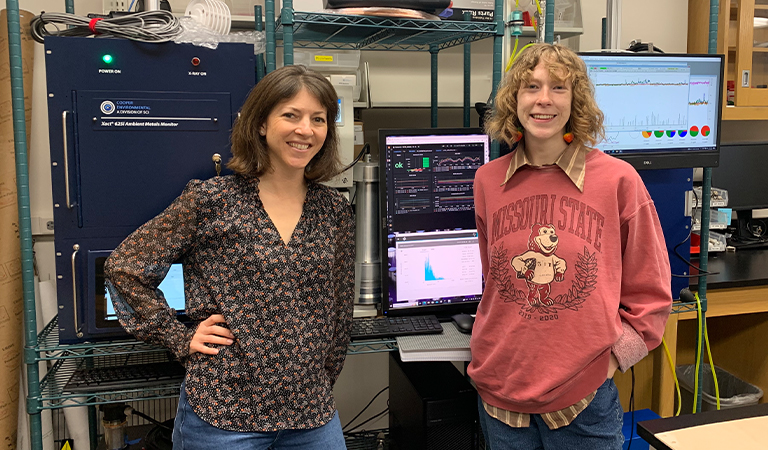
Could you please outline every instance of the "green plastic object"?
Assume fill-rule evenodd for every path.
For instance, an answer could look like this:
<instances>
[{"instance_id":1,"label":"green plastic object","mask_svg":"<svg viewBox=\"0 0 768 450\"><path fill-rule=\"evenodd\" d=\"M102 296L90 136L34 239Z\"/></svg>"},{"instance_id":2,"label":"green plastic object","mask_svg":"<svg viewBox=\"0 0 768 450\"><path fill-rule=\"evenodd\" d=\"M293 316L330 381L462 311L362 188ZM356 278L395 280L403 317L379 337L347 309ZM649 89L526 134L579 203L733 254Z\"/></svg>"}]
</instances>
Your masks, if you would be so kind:
<instances>
[{"instance_id":1,"label":"green plastic object","mask_svg":"<svg viewBox=\"0 0 768 450\"><path fill-rule=\"evenodd\" d=\"M509 23L510 27L510 34L513 36L521 36L523 32L522 28L524 24L523 15L522 11L516 10L511 13L511 19Z\"/></svg>"}]
</instances>

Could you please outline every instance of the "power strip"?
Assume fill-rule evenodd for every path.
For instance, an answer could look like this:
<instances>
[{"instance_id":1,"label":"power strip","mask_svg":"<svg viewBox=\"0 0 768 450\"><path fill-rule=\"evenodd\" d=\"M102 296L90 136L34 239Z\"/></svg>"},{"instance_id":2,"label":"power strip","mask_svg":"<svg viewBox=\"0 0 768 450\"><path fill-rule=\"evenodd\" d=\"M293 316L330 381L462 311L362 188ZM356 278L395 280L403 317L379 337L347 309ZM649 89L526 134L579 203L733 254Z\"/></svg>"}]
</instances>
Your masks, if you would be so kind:
<instances>
[{"instance_id":1,"label":"power strip","mask_svg":"<svg viewBox=\"0 0 768 450\"><path fill-rule=\"evenodd\" d=\"M112 11L128 11L130 4L130 0L103 0L103 13L108 14Z\"/></svg>"}]
</instances>

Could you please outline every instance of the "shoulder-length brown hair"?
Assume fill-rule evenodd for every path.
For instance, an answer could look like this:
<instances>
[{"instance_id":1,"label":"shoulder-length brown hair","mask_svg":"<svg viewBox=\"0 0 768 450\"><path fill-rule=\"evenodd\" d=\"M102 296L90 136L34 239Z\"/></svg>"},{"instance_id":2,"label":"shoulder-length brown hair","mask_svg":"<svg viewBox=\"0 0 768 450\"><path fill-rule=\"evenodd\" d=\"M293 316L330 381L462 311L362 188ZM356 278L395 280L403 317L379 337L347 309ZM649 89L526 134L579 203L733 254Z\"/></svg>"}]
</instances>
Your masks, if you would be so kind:
<instances>
[{"instance_id":1,"label":"shoulder-length brown hair","mask_svg":"<svg viewBox=\"0 0 768 450\"><path fill-rule=\"evenodd\" d=\"M603 114L597 105L594 93L594 87L588 76L586 65L576 53L562 45L542 44L533 44L521 54L506 75L496 95L491 115L485 123L486 132L493 138L499 141L504 141L511 146L516 140L518 128L523 128L517 114L517 94L522 85L529 81L536 66L543 60L548 66L551 78L561 81L568 80L572 83L572 101L570 117L565 130L574 134L574 143L583 144L593 147L604 138Z\"/></svg>"},{"instance_id":2,"label":"shoulder-length brown hair","mask_svg":"<svg viewBox=\"0 0 768 450\"><path fill-rule=\"evenodd\" d=\"M266 122L269 115L278 104L293 97L303 88L316 97L326 111L327 117L327 132L325 141L322 147L305 168L305 176L307 180L320 182L329 180L339 173L341 169L339 154L338 133L335 120L338 114L338 98L334 88L324 76L301 65L283 66L266 75L251 91L240 111L240 116L235 122L231 136L231 150L233 157L226 165L233 171L244 176L256 177L268 172L272 169L265 136L260 135L259 131Z\"/></svg>"}]
</instances>

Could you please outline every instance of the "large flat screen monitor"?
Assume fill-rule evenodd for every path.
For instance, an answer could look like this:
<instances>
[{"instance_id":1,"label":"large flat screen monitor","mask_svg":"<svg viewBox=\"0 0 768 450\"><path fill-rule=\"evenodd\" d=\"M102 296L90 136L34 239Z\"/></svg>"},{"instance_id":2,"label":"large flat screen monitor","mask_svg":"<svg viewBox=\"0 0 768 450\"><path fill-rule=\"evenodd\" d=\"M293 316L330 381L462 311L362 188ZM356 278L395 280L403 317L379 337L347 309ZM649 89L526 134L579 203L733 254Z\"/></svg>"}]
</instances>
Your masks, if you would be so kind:
<instances>
[{"instance_id":1,"label":"large flat screen monitor","mask_svg":"<svg viewBox=\"0 0 768 450\"><path fill-rule=\"evenodd\" d=\"M580 53L594 86L598 105L605 116L605 139L596 145L599 150L630 162L636 169L655 169L701 167L717 167L719 160L720 127L722 110L723 76L723 55L617 53Z\"/></svg>"},{"instance_id":2,"label":"large flat screen monitor","mask_svg":"<svg viewBox=\"0 0 768 450\"><path fill-rule=\"evenodd\" d=\"M441 318L460 312L475 312L482 295L483 282L474 210L473 185L476 169L489 160L490 140L479 128L437 128L433 129L380 129L380 207L383 220L382 246L386 260L382 264L383 311L385 315L411 315L434 314Z\"/></svg>"}]
</instances>

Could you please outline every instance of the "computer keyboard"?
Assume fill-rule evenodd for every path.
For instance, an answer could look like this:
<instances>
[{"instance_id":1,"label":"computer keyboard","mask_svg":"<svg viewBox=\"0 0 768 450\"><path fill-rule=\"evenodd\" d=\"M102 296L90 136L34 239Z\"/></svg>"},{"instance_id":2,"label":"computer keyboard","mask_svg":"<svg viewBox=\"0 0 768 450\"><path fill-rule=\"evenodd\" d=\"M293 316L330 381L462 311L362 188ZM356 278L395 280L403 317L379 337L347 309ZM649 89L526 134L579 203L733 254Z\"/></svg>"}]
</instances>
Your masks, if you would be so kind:
<instances>
[{"instance_id":1,"label":"computer keyboard","mask_svg":"<svg viewBox=\"0 0 768 450\"><path fill-rule=\"evenodd\" d=\"M381 318L355 318L352 322L351 340L382 338L422 334L438 334L444 332L436 316L432 315L425 315L423 316L389 317Z\"/></svg>"},{"instance_id":2,"label":"computer keyboard","mask_svg":"<svg viewBox=\"0 0 768 450\"><path fill-rule=\"evenodd\" d=\"M82 368L75 370L64 388L64 392L81 393L115 390L124 390L151 387L160 385L176 383L180 385L183 380L185 373L184 367L177 361L168 361L153 363L110 367Z\"/></svg>"}]
</instances>

